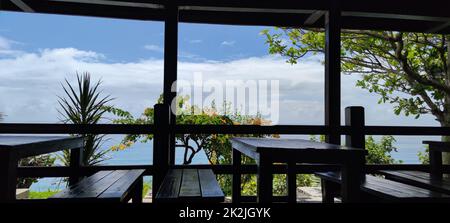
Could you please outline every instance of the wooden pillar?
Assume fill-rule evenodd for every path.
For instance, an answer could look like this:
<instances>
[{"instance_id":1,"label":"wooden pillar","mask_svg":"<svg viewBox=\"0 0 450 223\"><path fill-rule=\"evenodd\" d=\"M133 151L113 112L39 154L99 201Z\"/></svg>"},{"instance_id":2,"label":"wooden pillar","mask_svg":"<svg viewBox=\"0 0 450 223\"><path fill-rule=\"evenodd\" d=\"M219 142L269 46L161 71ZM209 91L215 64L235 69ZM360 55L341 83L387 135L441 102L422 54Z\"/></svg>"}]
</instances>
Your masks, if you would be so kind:
<instances>
[{"instance_id":1,"label":"wooden pillar","mask_svg":"<svg viewBox=\"0 0 450 223\"><path fill-rule=\"evenodd\" d=\"M70 149L70 161L69 165L71 169L73 174L76 174L69 177L69 186L71 186L77 183L80 179L80 174L81 170L80 168L85 165L83 161L83 153L84 149L83 147L81 148Z\"/></svg>"},{"instance_id":2,"label":"wooden pillar","mask_svg":"<svg viewBox=\"0 0 450 223\"><path fill-rule=\"evenodd\" d=\"M165 4L165 16L164 53L164 74L163 103L169 106L171 105L172 101L176 96L176 89L172 89L174 83L177 79L177 70L178 48L178 5L171 3ZM171 128L169 145L168 149L170 150L169 155L171 164L175 164L175 135ZM176 119L175 114L171 113L170 123L171 127L175 125Z\"/></svg>"},{"instance_id":3,"label":"wooden pillar","mask_svg":"<svg viewBox=\"0 0 450 223\"><path fill-rule=\"evenodd\" d=\"M340 112L341 102L340 104L341 94L340 90L341 80L340 76L341 72L341 60L340 56L341 44L341 17L340 2L337 0L332 0L330 8L325 17L325 39L326 37L325 46L325 125L329 126L332 130L336 130L340 126L341 110ZM336 144L340 144L340 134L334 133L332 133L326 136L326 142Z\"/></svg>"},{"instance_id":4,"label":"wooden pillar","mask_svg":"<svg viewBox=\"0 0 450 223\"><path fill-rule=\"evenodd\" d=\"M153 165L155 170L153 175L152 184L152 193L154 199L158 190L169 168L170 163L169 156L169 128L170 110L168 105L164 104L156 104L154 107L154 127L156 131L153 136Z\"/></svg>"}]
</instances>

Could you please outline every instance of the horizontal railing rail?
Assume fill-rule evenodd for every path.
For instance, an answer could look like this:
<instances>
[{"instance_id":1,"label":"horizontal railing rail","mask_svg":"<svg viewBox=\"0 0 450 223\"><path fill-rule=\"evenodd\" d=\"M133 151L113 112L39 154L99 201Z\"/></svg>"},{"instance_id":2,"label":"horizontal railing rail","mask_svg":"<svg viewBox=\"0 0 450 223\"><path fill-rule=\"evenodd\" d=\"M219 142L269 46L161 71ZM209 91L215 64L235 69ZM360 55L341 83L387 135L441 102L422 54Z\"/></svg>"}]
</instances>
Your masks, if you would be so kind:
<instances>
[{"instance_id":1,"label":"horizontal railing rail","mask_svg":"<svg viewBox=\"0 0 450 223\"><path fill-rule=\"evenodd\" d=\"M177 134L271 134L291 134L308 135L312 134L323 135L337 133L335 134L347 135L351 134L352 130L350 126L331 127L322 125L275 125L271 126L245 125L176 125L169 129ZM154 125L104 124L87 125L67 124L33 123L35 124L23 123L0 123L0 133L5 134L152 134L156 131ZM365 135L412 135L435 136L450 135L450 127L416 126L365 126L361 129Z\"/></svg>"},{"instance_id":2,"label":"horizontal railing rail","mask_svg":"<svg viewBox=\"0 0 450 223\"><path fill-rule=\"evenodd\" d=\"M105 170L116 170L139 169L145 169L146 171L144 175L149 176L153 175L155 170L153 165L105 165L101 166L91 166L81 167L78 169L63 166L45 167L18 167L18 177L60 177L77 176L90 175L98 171ZM376 173L381 170L415 170L428 172L430 168L429 165L419 164L369 164L365 166L368 173ZM301 174L311 174L317 172L337 170L340 168L336 165L320 164L299 164L294 167L294 172ZM233 174L233 168L231 164L216 165L202 164L195 165L176 165L172 168L185 168L208 169L212 169L217 174ZM241 166L240 172L243 174L257 174L257 166L253 164L247 164ZM278 165L274 165L273 174L287 174L287 166L279 163ZM443 169L445 173L450 173L450 165L443 165Z\"/></svg>"}]
</instances>

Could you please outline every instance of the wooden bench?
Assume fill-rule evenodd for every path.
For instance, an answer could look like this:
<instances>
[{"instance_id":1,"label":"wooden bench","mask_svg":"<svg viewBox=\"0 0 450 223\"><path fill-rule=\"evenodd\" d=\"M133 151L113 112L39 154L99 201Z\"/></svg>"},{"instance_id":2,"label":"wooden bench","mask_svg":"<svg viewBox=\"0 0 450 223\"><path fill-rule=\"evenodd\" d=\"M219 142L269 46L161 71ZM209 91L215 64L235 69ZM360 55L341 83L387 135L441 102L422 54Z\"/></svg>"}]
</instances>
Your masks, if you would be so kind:
<instances>
[{"instance_id":1,"label":"wooden bench","mask_svg":"<svg viewBox=\"0 0 450 223\"><path fill-rule=\"evenodd\" d=\"M224 194L220 187L212 170L208 169L170 169L164 179L156 195L155 202L160 202L162 203L175 202L179 203L190 202L213 203L224 202Z\"/></svg>"},{"instance_id":2,"label":"wooden bench","mask_svg":"<svg viewBox=\"0 0 450 223\"><path fill-rule=\"evenodd\" d=\"M374 176L370 175L366 175L366 180L362 183L361 188L363 199L370 202L386 201L391 202L450 202L450 197L449 195L410 185ZM341 180L340 172L323 172L315 174L322 179L322 195L325 202L333 202L334 197L339 197Z\"/></svg>"},{"instance_id":3,"label":"wooden bench","mask_svg":"<svg viewBox=\"0 0 450 223\"><path fill-rule=\"evenodd\" d=\"M133 203L142 203L143 174L145 170L141 169L135 169L133 170L124 170L100 171L82 180L76 184L50 197L49 200L59 202L114 202L118 203L122 202L126 202L132 199Z\"/></svg>"},{"instance_id":4,"label":"wooden bench","mask_svg":"<svg viewBox=\"0 0 450 223\"><path fill-rule=\"evenodd\" d=\"M385 175L386 179L387 179L419 187L438 192L443 193L450 194L450 180L446 179L432 179L429 173L421 171L379 171L379 173Z\"/></svg>"}]
</instances>

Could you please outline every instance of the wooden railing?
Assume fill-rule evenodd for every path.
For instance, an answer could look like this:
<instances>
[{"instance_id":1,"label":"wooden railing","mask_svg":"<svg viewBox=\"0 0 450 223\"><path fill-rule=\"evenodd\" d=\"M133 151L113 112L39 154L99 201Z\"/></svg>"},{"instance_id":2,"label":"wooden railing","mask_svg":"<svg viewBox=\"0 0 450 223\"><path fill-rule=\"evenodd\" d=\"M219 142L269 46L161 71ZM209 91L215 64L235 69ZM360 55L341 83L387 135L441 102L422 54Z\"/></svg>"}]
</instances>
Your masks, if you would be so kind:
<instances>
[{"instance_id":1,"label":"wooden railing","mask_svg":"<svg viewBox=\"0 0 450 223\"><path fill-rule=\"evenodd\" d=\"M450 127L392 126L355 126L355 119L361 123L361 114L354 113L346 115L346 125L335 128L321 125L289 125L257 126L241 125L237 126L223 125L171 125L169 121L170 117L168 107L159 104L155 108L155 125L130 125L108 124L86 125L60 124L42 124L0 123L0 134L117 134L154 134L153 159L153 165L129 165L93 166L77 168L65 167L19 167L18 172L18 177L61 177L89 175L100 170L131 169L146 169L145 175L153 177L153 188L157 188L166 170L171 166L175 168L183 168L183 165L173 165L172 161L174 149L168 150L170 138L177 134L269 134L305 135L318 134L325 135L332 134L347 135L346 143L364 148L361 141L366 135L405 135L435 136L450 135ZM430 166L419 164L391 164L387 165L367 165L366 170L369 174L381 170L415 170L428 171ZM294 172L308 174L320 171L338 170L336 165L304 164L297 164ZM196 168L212 168L216 174L233 174L233 168L231 164L222 165L189 165ZM242 165L241 174L256 174L256 165ZM286 165L275 165L273 174L283 174L287 173ZM450 173L450 165L444 165L442 170L446 173ZM248 197L243 200L253 201L255 197ZM353 125L350 121L353 114Z\"/></svg>"}]
</instances>

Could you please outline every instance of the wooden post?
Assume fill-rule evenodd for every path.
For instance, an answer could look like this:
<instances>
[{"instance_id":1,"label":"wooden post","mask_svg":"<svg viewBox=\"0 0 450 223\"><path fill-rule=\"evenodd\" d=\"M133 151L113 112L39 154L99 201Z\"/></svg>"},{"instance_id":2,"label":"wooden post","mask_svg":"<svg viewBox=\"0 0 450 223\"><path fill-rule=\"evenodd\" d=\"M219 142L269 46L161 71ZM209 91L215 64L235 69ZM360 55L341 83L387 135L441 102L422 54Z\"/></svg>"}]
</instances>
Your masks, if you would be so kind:
<instances>
[{"instance_id":1,"label":"wooden post","mask_svg":"<svg viewBox=\"0 0 450 223\"><path fill-rule=\"evenodd\" d=\"M242 162L241 152L235 149L232 149L232 165L233 169L232 178L232 202L235 203L240 203L241 201L241 160Z\"/></svg>"},{"instance_id":2,"label":"wooden post","mask_svg":"<svg viewBox=\"0 0 450 223\"><path fill-rule=\"evenodd\" d=\"M286 177L288 192L288 203L297 203L297 190L296 177L297 175L295 171L296 164L297 163L293 161L289 161L287 164L287 177Z\"/></svg>"},{"instance_id":3,"label":"wooden post","mask_svg":"<svg viewBox=\"0 0 450 223\"><path fill-rule=\"evenodd\" d=\"M72 171L72 175L69 178L69 186L75 185L80 179L80 169L83 165L84 167L83 157L83 153L84 149L83 147L81 148L70 149L70 161L69 165Z\"/></svg>"},{"instance_id":4,"label":"wooden post","mask_svg":"<svg viewBox=\"0 0 450 223\"><path fill-rule=\"evenodd\" d=\"M340 55L341 45L341 15L340 2L337 0L331 0L332 4L325 17L325 35L326 39L325 44L325 125L329 126L332 130L336 130L340 125L341 114L340 109L341 92L340 91L341 79L340 75L341 71L341 59ZM340 133L332 133L326 136L326 142L340 145Z\"/></svg>"},{"instance_id":5,"label":"wooden post","mask_svg":"<svg viewBox=\"0 0 450 223\"><path fill-rule=\"evenodd\" d=\"M342 194L343 202L356 202L360 201L361 196L360 191L360 184L364 181L365 177L365 156L356 156L346 162L348 163L342 167ZM360 106L345 107L345 125L351 127L351 134L346 136L346 146L363 150L365 149L365 140L364 127L365 123L364 112L364 108Z\"/></svg>"},{"instance_id":6,"label":"wooden post","mask_svg":"<svg viewBox=\"0 0 450 223\"><path fill-rule=\"evenodd\" d=\"M168 105L164 104L156 104L154 107L154 127L156 130L153 136L153 165L156 171L154 172L152 182L152 193L154 199L158 190L163 180L163 179L169 168L170 161L169 160L169 128L170 110Z\"/></svg>"},{"instance_id":7,"label":"wooden post","mask_svg":"<svg viewBox=\"0 0 450 223\"><path fill-rule=\"evenodd\" d=\"M365 149L365 139L364 128L365 122L364 107L358 106L352 106L350 107L346 107L345 110L345 125L351 127L351 133L350 135L346 135L346 142L345 140L346 146L347 146L355 148Z\"/></svg>"},{"instance_id":8,"label":"wooden post","mask_svg":"<svg viewBox=\"0 0 450 223\"><path fill-rule=\"evenodd\" d=\"M269 155L262 153L260 153L259 160L257 160L258 165L257 166L257 198L257 202L263 204L268 204L272 202L273 196L273 172L272 167L273 165L271 157Z\"/></svg>"},{"instance_id":9,"label":"wooden post","mask_svg":"<svg viewBox=\"0 0 450 223\"><path fill-rule=\"evenodd\" d=\"M443 159L442 153L444 153L440 150L437 150L432 147L436 146L433 144L429 144L429 157L430 171L430 175L431 179L436 180L442 180L443 176L442 163L443 165Z\"/></svg>"},{"instance_id":10,"label":"wooden post","mask_svg":"<svg viewBox=\"0 0 450 223\"><path fill-rule=\"evenodd\" d=\"M15 201L16 190L17 178L17 167L18 161L14 153L7 151L0 151L0 203L7 203Z\"/></svg>"},{"instance_id":11,"label":"wooden post","mask_svg":"<svg viewBox=\"0 0 450 223\"><path fill-rule=\"evenodd\" d=\"M176 89L172 89L172 87L176 87L174 84L177 79L177 72L178 50L178 21L179 17L178 6L173 3L169 3L165 5L165 22L164 45L164 76L163 99L163 103L170 106L173 100L176 96ZM169 144L170 151L169 155L170 159L170 164L175 164L175 134L171 130L169 138L170 139ZM175 114L176 113L171 113L171 126L175 125L176 119ZM175 112L176 107L172 107L173 112Z\"/></svg>"}]
</instances>

